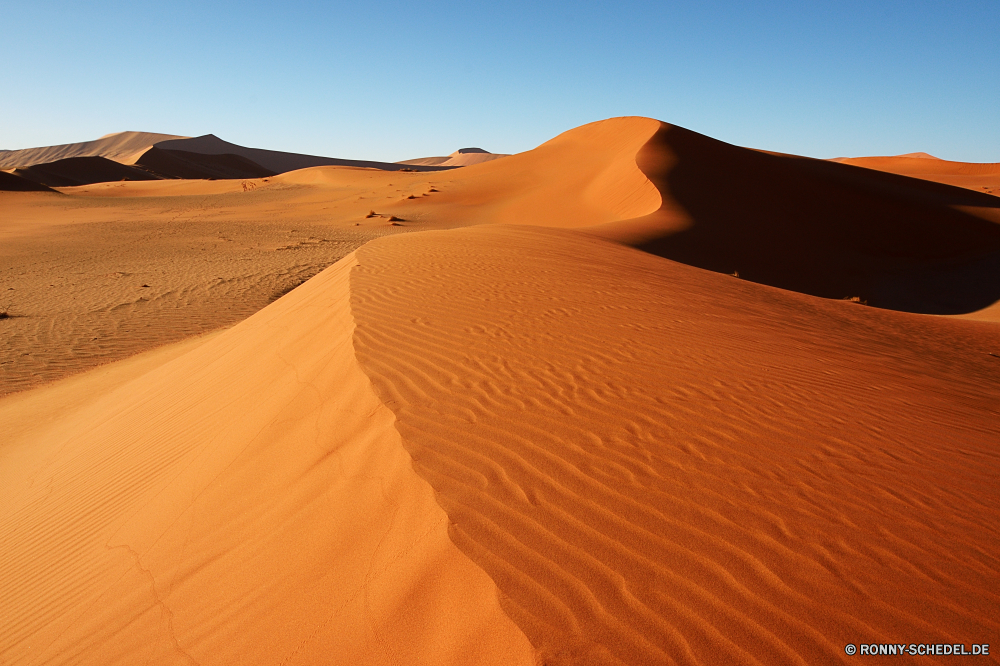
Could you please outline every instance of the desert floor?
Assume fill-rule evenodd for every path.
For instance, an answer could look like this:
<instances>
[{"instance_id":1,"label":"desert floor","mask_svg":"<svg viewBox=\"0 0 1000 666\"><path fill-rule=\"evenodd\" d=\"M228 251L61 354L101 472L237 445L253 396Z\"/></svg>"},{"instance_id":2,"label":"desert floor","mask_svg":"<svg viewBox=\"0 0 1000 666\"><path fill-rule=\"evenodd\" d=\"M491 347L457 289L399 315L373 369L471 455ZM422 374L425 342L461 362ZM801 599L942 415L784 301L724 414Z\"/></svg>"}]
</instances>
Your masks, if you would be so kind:
<instances>
[{"instance_id":1,"label":"desert floor","mask_svg":"<svg viewBox=\"0 0 1000 666\"><path fill-rule=\"evenodd\" d=\"M0 664L851 664L857 659L933 663L934 657L850 657L847 643L994 643L988 661L1000 650L1000 200L993 168L906 157L839 163L738 148L648 118L620 118L574 129L531 151L449 171L415 173L323 165L253 180L108 182L45 192L0 192L0 421Z\"/></svg>"}]
</instances>

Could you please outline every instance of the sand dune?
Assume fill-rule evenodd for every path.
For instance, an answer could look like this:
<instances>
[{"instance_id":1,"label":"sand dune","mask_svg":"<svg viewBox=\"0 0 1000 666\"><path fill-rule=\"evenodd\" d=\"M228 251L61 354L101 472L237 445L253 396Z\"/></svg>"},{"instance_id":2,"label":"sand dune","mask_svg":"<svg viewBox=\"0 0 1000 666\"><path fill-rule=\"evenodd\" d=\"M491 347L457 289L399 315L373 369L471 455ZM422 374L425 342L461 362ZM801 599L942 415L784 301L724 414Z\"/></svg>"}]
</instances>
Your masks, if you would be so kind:
<instances>
[{"instance_id":1,"label":"sand dune","mask_svg":"<svg viewBox=\"0 0 1000 666\"><path fill-rule=\"evenodd\" d=\"M99 183L49 192L0 192L0 275L12 317L0 321L0 389L5 438L0 454L0 663L129 663L782 664L853 663L843 646L863 642L988 642L1000 627L997 443L1000 439L1000 333L989 307L974 321L867 307L839 299L850 295L892 309L962 313L1000 300L1000 207L990 195L867 168L739 148L646 117L603 120L567 132L530 151L460 169L415 173L326 164L260 178ZM148 152L173 168L277 168L248 154L211 152L226 142L204 137Z\"/></svg>"},{"instance_id":2,"label":"sand dune","mask_svg":"<svg viewBox=\"0 0 1000 666\"><path fill-rule=\"evenodd\" d=\"M124 165L109 159L97 156L88 157L73 157L16 169L13 174L49 187L67 187L106 182L133 180L156 180L159 176L141 168Z\"/></svg>"},{"instance_id":3,"label":"sand dune","mask_svg":"<svg viewBox=\"0 0 1000 666\"><path fill-rule=\"evenodd\" d=\"M450 224L505 223L579 228L681 262L767 284L829 298L858 298L880 307L923 313L954 314L978 310L1000 300L1000 210L997 197L936 183L851 166L736 147L684 129L644 118L617 118L571 130L534 150L443 176L443 195L402 208L404 217Z\"/></svg>"},{"instance_id":4,"label":"sand dune","mask_svg":"<svg viewBox=\"0 0 1000 666\"><path fill-rule=\"evenodd\" d=\"M226 332L177 357L170 349L163 364L63 414L52 427L36 427L2 448L0 587L0 653L5 664L257 663L312 664L332 660L355 664L530 664L532 651L524 636L500 610L495 585L448 541L445 516L428 486L414 475L388 410L379 403L354 358L347 287L353 259L347 258L296 292ZM15 431L25 429L19 420L58 397L59 386L2 406Z\"/></svg>"},{"instance_id":5,"label":"sand dune","mask_svg":"<svg viewBox=\"0 0 1000 666\"><path fill-rule=\"evenodd\" d=\"M331 158L244 147L224 141L210 134L199 137L169 140L157 143L156 147L161 149L213 155L229 154L244 157L275 173L279 173L316 166L340 166L372 168L388 171L397 171L403 168L409 168L421 171L434 171L445 167L397 164L372 161Z\"/></svg>"},{"instance_id":6,"label":"sand dune","mask_svg":"<svg viewBox=\"0 0 1000 666\"><path fill-rule=\"evenodd\" d=\"M17 174L0 171L0 191L20 192L33 191L52 191L48 186L26 179Z\"/></svg>"},{"instance_id":7,"label":"sand dune","mask_svg":"<svg viewBox=\"0 0 1000 666\"><path fill-rule=\"evenodd\" d=\"M530 151L478 165L473 169L461 169L441 174L434 180L442 191L440 195L399 205L403 215L441 225L463 225L490 223L530 224L563 227L584 227L646 215L658 209L663 201L655 186L636 166L636 155L659 128L659 122L646 118L618 118L590 124L567 132Z\"/></svg>"},{"instance_id":8,"label":"sand dune","mask_svg":"<svg viewBox=\"0 0 1000 666\"><path fill-rule=\"evenodd\" d=\"M252 178L317 166L344 166L396 171L404 168L420 171L440 170L459 165L439 166L413 165L331 158L244 147L227 142L211 134L193 138L172 135L138 132L123 132L109 135L94 141L18 150L0 150L0 169L37 167L27 171L34 174L56 170L65 170L67 163L72 165L75 175L54 186L68 186L120 180L132 172L117 170L127 175L111 177L115 168L104 163L109 160L124 165L139 165L168 178ZM60 180L50 174L44 182Z\"/></svg>"},{"instance_id":9,"label":"sand dune","mask_svg":"<svg viewBox=\"0 0 1000 666\"><path fill-rule=\"evenodd\" d=\"M137 159L135 164L164 177L186 179L251 179L277 175L274 171L265 168L247 158L232 154L210 155L152 147Z\"/></svg>"},{"instance_id":10,"label":"sand dune","mask_svg":"<svg viewBox=\"0 0 1000 666\"><path fill-rule=\"evenodd\" d=\"M995 443L1000 440L1000 361L1000 333L991 325L933 319L817 299L710 273L576 234L540 229L483 227L385 238L361 248L351 283L358 355L384 403L393 410L404 443L452 519L452 539L498 583L508 611L550 664L700 664L853 663L843 645L912 635L931 642L954 642L997 634L998 520Z\"/></svg>"},{"instance_id":11,"label":"sand dune","mask_svg":"<svg viewBox=\"0 0 1000 666\"><path fill-rule=\"evenodd\" d=\"M912 153L905 155L882 157L838 158L832 161L960 187L984 193L1000 196L1000 163L964 163L941 160L926 153Z\"/></svg>"},{"instance_id":12,"label":"sand dune","mask_svg":"<svg viewBox=\"0 0 1000 666\"><path fill-rule=\"evenodd\" d=\"M25 167L75 157L101 157L130 164L129 159L142 153L160 141L185 138L173 135L130 131L110 134L93 141L17 150L0 150L0 168Z\"/></svg>"},{"instance_id":13,"label":"sand dune","mask_svg":"<svg viewBox=\"0 0 1000 666\"><path fill-rule=\"evenodd\" d=\"M496 154L477 148L465 148L454 152L448 156L420 158L402 161L398 164L424 166L443 166L448 167L469 166L509 156L505 154Z\"/></svg>"},{"instance_id":14,"label":"sand dune","mask_svg":"<svg viewBox=\"0 0 1000 666\"><path fill-rule=\"evenodd\" d=\"M660 210L646 218L604 228L602 235L624 239L655 254L717 272L737 273L744 279L829 298L857 297L879 307L917 312L951 314L980 309L1000 299L1000 203L995 197L935 183L818 160L771 154L732 146L665 123L638 156L638 164L665 198Z\"/></svg>"},{"instance_id":15,"label":"sand dune","mask_svg":"<svg viewBox=\"0 0 1000 666\"><path fill-rule=\"evenodd\" d=\"M165 180L116 182L61 189L62 193L0 192L0 308L8 308L11 316L0 322L0 394L19 391L168 343L239 322L376 236L407 230L388 221L389 216L365 218L371 207L384 211L403 198L397 174L367 169L335 169L341 177L333 183L308 186L293 181L312 170L246 182L235 180Z\"/></svg>"}]
</instances>

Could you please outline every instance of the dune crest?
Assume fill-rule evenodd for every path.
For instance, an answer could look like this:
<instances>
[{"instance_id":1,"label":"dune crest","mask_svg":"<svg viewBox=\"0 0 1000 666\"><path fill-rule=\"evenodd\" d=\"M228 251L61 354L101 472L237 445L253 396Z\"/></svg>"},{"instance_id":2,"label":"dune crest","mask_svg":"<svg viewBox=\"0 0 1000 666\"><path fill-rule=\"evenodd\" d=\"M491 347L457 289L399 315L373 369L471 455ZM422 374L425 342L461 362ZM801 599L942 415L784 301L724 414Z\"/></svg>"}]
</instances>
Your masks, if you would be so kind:
<instances>
[{"instance_id":1,"label":"dune crest","mask_svg":"<svg viewBox=\"0 0 1000 666\"><path fill-rule=\"evenodd\" d=\"M843 650L846 643L886 642L905 635L943 644L997 634L999 517L995 483L1000 365L985 353L1000 341L992 325L909 315L794 294L697 269L579 234L540 228L485 226L385 237L360 248L350 287L358 358L396 422L416 469L432 486L450 517L452 540L491 575L504 595L504 607L535 644L545 664L853 664Z\"/></svg>"},{"instance_id":2,"label":"dune crest","mask_svg":"<svg viewBox=\"0 0 1000 666\"><path fill-rule=\"evenodd\" d=\"M954 186L992 195L1000 196L1000 163L968 163L948 161L923 153L912 153L905 155L881 157L838 158L832 161Z\"/></svg>"},{"instance_id":3,"label":"dune crest","mask_svg":"<svg viewBox=\"0 0 1000 666\"><path fill-rule=\"evenodd\" d=\"M440 175L442 192L429 201L413 205L412 211L436 225L451 226L490 223L533 225L567 228L586 227L649 214L661 208L662 200L656 187L636 165L636 156L659 129L659 121L637 117L625 117L594 122L566 132L532 150Z\"/></svg>"},{"instance_id":4,"label":"dune crest","mask_svg":"<svg viewBox=\"0 0 1000 666\"><path fill-rule=\"evenodd\" d=\"M987 194L828 161L769 153L731 145L664 122L642 149L636 161L663 197L660 210L640 218L610 223L589 231L676 261L778 287L827 298L857 297L879 307L920 313L959 314L980 309L1000 300L1000 200Z\"/></svg>"},{"instance_id":5,"label":"dune crest","mask_svg":"<svg viewBox=\"0 0 1000 666\"><path fill-rule=\"evenodd\" d=\"M52 162L63 159L81 157L100 157L128 164L130 159L144 152L158 142L188 138L174 135L130 131L110 134L92 141L16 150L0 150L0 168L27 167L32 165Z\"/></svg>"},{"instance_id":6,"label":"dune crest","mask_svg":"<svg viewBox=\"0 0 1000 666\"><path fill-rule=\"evenodd\" d=\"M58 385L0 402L13 438L0 448L0 660L5 663L52 664L309 664L334 662L348 664L531 664L531 646L499 608L495 584L448 541L445 516L427 485L414 474L388 410L378 400L354 357L347 288L355 257L349 256L294 292L236 326L180 354L171 348L141 359L150 370L108 392L81 399L88 387L107 388L107 371L71 379L72 391ZM43 425L31 419L42 412L54 417ZM67 409L56 410L48 399L66 400Z\"/></svg>"}]
</instances>

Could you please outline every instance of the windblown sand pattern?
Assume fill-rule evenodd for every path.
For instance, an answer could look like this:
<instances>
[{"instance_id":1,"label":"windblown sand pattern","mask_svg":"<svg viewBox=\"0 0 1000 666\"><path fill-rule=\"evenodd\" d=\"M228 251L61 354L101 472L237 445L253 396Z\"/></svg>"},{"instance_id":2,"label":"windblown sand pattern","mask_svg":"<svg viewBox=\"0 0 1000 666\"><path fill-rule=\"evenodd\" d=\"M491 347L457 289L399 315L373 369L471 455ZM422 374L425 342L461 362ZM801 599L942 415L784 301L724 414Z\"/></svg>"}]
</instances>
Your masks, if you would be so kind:
<instances>
[{"instance_id":1,"label":"windblown sand pattern","mask_svg":"<svg viewBox=\"0 0 1000 666\"><path fill-rule=\"evenodd\" d=\"M334 662L356 664L529 664L531 646L499 608L495 585L448 541L445 515L434 502L431 489L414 474L388 410L380 404L354 358L348 292L351 255L300 289L240 324L178 355L168 347L110 383L98 369L82 382L87 398L73 397L81 387L55 385L0 403L10 438L0 450L0 662L18 664L310 664ZM55 420L45 407L49 402L65 405Z\"/></svg>"},{"instance_id":2,"label":"windblown sand pattern","mask_svg":"<svg viewBox=\"0 0 1000 666\"><path fill-rule=\"evenodd\" d=\"M451 538L499 584L508 611L548 663L617 664L849 663L843 648L847 642L967 642L998 634L1000 543L996 442L1000 441L1000 359L1000 334L989 324L933 319L825 301L709 273L621 247L557 231L482 227L384 238L361 248L351 281L357 355L396 421L418 473L430 482L452 522Z\"/></svg>"},{"instance_id":3,"label":"windblown sand pattern","mask_svg":"<svg viewBox=\"0 0 1000 666\"><path fill-rule=\"evenodd\" d=\"M0 664L455 664L850 664L846 643L996 643L1000 622L1000 207L979 167L911 157L891 158L925 179L736 147L652 119L631 117L590 123L527 152L435 174L324 165L241 181L179 180L103 183L36 192L11 175L0 195L0 378L0 475ZM251 168L232 145L210 136L176 142L168 163L205 174ZM144 134L34 151L40 156L81 157L101 150L150 155ZM270 173L327 159L255 150Z\"/></svg>"}]
</instances>

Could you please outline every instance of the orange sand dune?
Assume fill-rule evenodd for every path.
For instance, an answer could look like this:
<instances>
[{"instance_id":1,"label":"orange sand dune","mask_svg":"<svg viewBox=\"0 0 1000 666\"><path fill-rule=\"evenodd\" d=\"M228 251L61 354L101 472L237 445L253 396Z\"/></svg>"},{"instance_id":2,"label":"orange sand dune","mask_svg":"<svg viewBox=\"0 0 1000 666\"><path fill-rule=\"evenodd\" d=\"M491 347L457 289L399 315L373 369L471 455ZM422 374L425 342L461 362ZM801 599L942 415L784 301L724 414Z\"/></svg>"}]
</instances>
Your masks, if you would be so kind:
<instances>
[{"instance_id":1,"label":"orange sand dune","mask_svg":"<svg viewBox=\"0 0 1000 666\"><path fill-rule=\"evenodd\" d=\"M398 164L411 165L456 167L454 166L468 166L510 156L506 154L496 154L477 148L466 148L453 152L448 156L420 158L402 161Z\"/></svg>"},{"instance_id":2,"label":"orange sand dune","mask_svg":"<svg viewBox=\"0 0 1000 666\"><path fill-rule=\"evenodd\" d=\"M54 193L0 192L0 274L13 305L0 346L1 386L82 368L231 323L240 306L254 310L339 256L345 258L239 324L0 400L0 663L296 663L777 664L852 663L846 643L989 642L1000 628L999 561L1000 330L995 323L871 308L838 299L852 295L898 311L968 312L1000 299L1000 207L993 196L870 169L740 148L646 118L616 118L573 129L531 151L453 170L419 174L325 165L242 182L165 180L87 185Z\"/></svg>"},{"instance_id":3,"label":"orange sand dune","mask_svg":"<svg viewBox=\"0 0 1000 666\"><path fill-rule=\"evenodd\" d=\"M1000 440L1000 330L993 325L915 316L800 295L701 270L576 234L514 227L482 227L381 238L360 249L350 283L358 357L388 407L419 474L429 481L452 522L451 539L499 584L508 611L549 664L854 664L843 646L861 642L984 642L999 632L1000 516L996 443Z\"/></svg>"},{"instance_id":4,"label":"orange sand dune","mask_svg":"<svg viewBox=\"0 0 1000 666\"><path fill-rule=\"evenodd\" d=\"M173 139L157 143L156 148L174 151L181 151L211 155L237 155L250 160L273 172L278 173L318 166L339 166L373 168L389 171L397 171L404 168L420 171L432 171L441 170L446 167L418 165L407 165L374 161L331 158L244 147L227 142L210 134L198 137Z\"/></svg>"},{"instance_id":5,"label":"orange sand dune","mask_svg":"<svg viewBox=\"0 0 1000 666\"><path fill-rule=\"evenodd\" d=\"M441 224L509 223L578 228L681 262L770 285L830 298L858 298L878 307L925 313L954 314L978 310L1000 300L1000 201L996 197L936 183L823 161L741 148L647 118L615 118L574 129L529 152L441 175L443 195L399 207L404 218Z\"/></svg>"},{"instance_id":6,"label":"orange sand dune","mask_svg":"<svg viewBox=\"0 0 1000 666\"><path fill-rule=\"evenodd\" d=\"M37 191L47 192L52 190L48 186L26 179L17 174L0 171L0 191L18 192Z\"/></svg>"},{"instance_id":7,"label":"orange sand dune","mask_svg":"<svg viewBox=\"0 0 1000 666\"><path fill-rule=\"evenodd\" d=\"M832 161L926 180L951 185L989 194L1000 196L1000 163L966 163L941 160L925 153L911 153L911 154L887 157L838 158Z\"/></svg>"},{"instance_id":8,"label":"orange sand dune","mask_svg":"<svg viewBox=\"0 0 1000 666\"><path fill-rule=\"evenodd\" d=\"M255 180L160 180L105 183L61 189L62 193L0 192L0 308L9 310L10 317L0 322L0 395L22 390L162 345L241 321L374 237L407 229L389 221L389 208L409 194L401 190L399 174L375 170L338 168L336 181L309 185L293 182L314 170ZM426 174L404 174L423 191L429 188ZM373 207L383 216L365 217Z\"/></svg>"},{"instance_id":9,"label":"orange sand dune","mask_svg":"<svg viewBox=\"0 0 1000 666\"><path fill-rule=\"evenodd\" d=\"M414 475L389 411L377 399L353 355L347 279L356 262L349 256L307 285L230 330L181 353L171 348L137 360L138 370L115 368L0 402L5 428L16 435L0 448L0 662L23 664L317 664L531 664L530 644L499 608L495 585L451 544L446 533L447 520L428 486Z\"/></svg>"},{"instance_id":10,"label":"orange sand dune","mask_svg":"<svg viewBox=\"0 0 1000 666\"><path fill-rule=\"evenodd\" d=\"M636 166L635 156L655 133L661 123L647 118L617 118L586 125L567 132L530 151L436 175L435 182L443 192L428 199L401 203L398 207L404 217L441 225L462 225L488 223L511 223L566 227L583 227L642 216L656 211L661 206L661 197L655 186Z\"/></svg>"},{"instance_id":11,"label":"orange sand dune","mask_svg":"<svg viewBox=\"0 0 1000 666\"><path fill-rule=\"evenodd\" d=\"M110 134L93 141L17 150L0 150L0 168L24 167L68 158L96 156L131 164L130 159L144 152L160 141L187 138L173 135L130 131Z\"/></svg>"},{"instance_id":12,"label":"orange sand dune","mask_svg":"<svg viewBox=\"0 0 1000 666\"><path fill-rule=\"evenodd\" d=\"M135 161L136 165L168 178L197 179L216 179L221 178L244 179L261 178L277 174L244 157L237 155L206 155L176 150L161 149L153 146Z\"/></svg>"},{"instance_id":13,"label":"orange sand dune","mask_svg":"<svg viewBox=\"0 0 1000 666\"><path fill-rule=\"evenodd\" d=\"M648 235L638 243L643 249L681 262L788 289L831 298L859 297L874 306L918 312L949 314L978 310L1000 299L1000 199L944 185L819 160L770 154L733 146L665 123L638 157L638 166L652 179L669 204L642 222Z\"/></svg>"},{"instance_id":14,"label":"orange sand dune","mask_svg":"<svg viewBox=\"0 0 1000 666\"><path fill-rule=\"evenodd\" d=\"M136 181L155 180L161 177L141 168L125 165L103 157L91 156L87 157L73 157L17 169L13 173L31 181L51 187L68 187L98 183L128 180Z\"/></svg>"}]
</instances>

